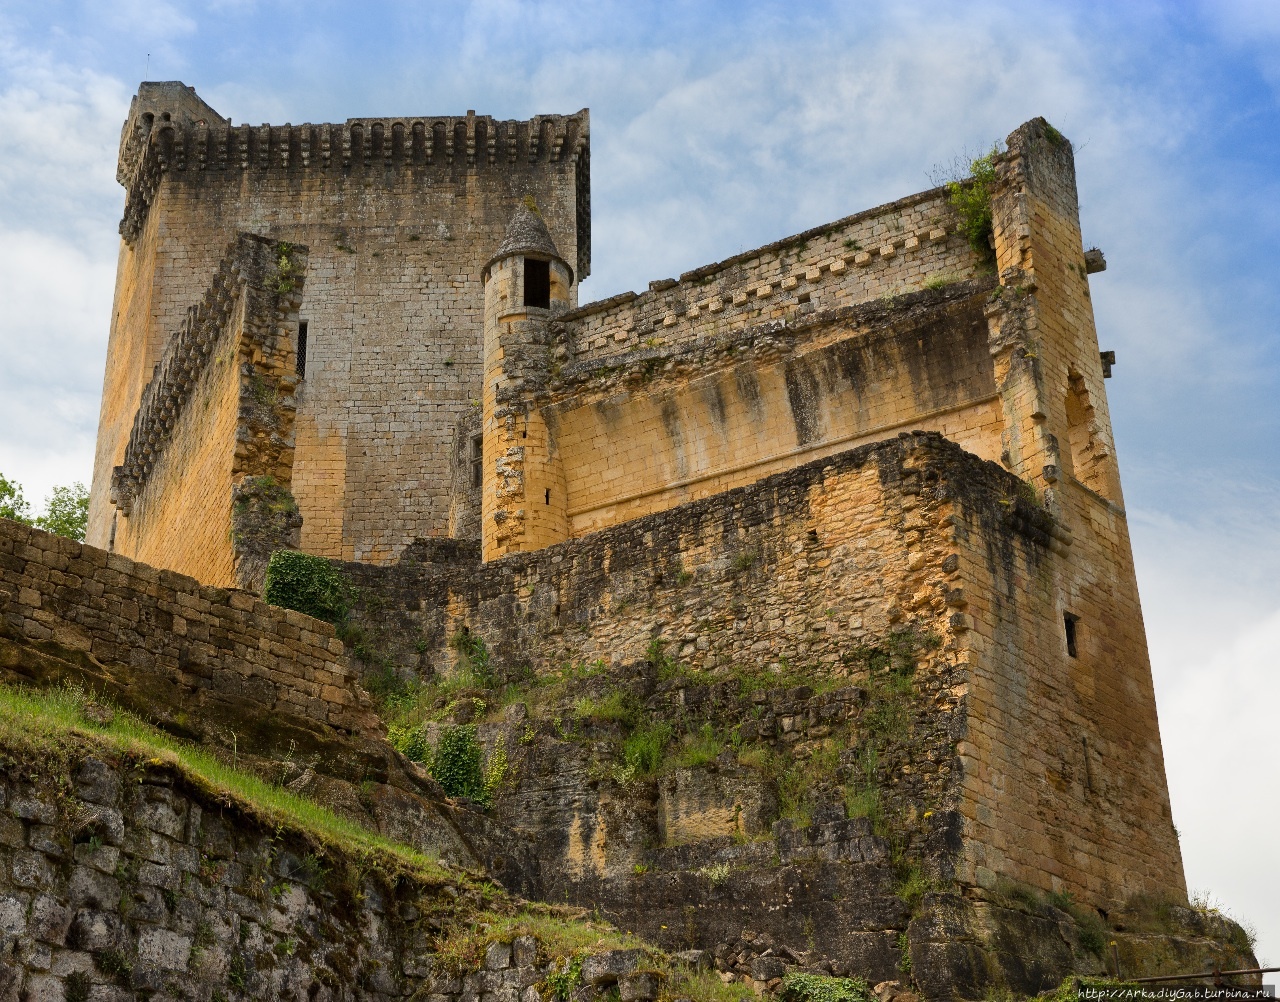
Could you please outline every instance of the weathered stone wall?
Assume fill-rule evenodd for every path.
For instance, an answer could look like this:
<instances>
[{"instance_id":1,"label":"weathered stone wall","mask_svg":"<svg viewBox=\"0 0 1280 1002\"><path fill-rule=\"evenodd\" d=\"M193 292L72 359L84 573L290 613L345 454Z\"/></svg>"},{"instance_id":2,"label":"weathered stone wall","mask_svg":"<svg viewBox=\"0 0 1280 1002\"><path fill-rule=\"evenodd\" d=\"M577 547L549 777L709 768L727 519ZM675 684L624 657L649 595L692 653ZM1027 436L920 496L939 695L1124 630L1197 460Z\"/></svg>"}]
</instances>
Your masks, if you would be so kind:
<instances>
[{"instance_id":1,"label":"weathered stone wall","mask_svg":"<svg viewBox=\"0 0 1280 1002\"><path fill-rule=\"evenodd\" d=\"M984 265L957 230L957 218L944 189L935 189L877 207L683 274L680 279L652 282L647 293L628 293L585 306L566 315L556 327L557 357L564 363L603 364L611 356L648 347L672 347L697 338L713 338L794 315L806 304L823 311L920 290L931 278L958 281L973 278Z\"/></svg>"},{"instance_id":2,"label":"weathered stone wall","mask_svg":"<svg viewBox=\"0 0 1280 1002\"><path fill-rule=\"evenodd\" d=\"M200 585L197 581L7 520L0 520L0 610L6 635L18 641L49 641L79 654L110 695L144 714L180 715L171 724L211 740L219 732L265 726L271 718L308 722L321 732L381 738L381 723L356 685L331 626L301 614L268 605L249 593ZM38 663L10 654L4 666L10 674L40 682Z\"/></svg>"},{"instance_id":3,"label":"weathered stone wall","mask_svg":"<svg viewBox=\"0 0 1280 1002\"><path fill-rule=\"evenodd\" d=\"M510 913L512 902L446 874L417 874L389 855L354 854L255 813L250 805L193 784L175 765L138 761L91 748L82 749L61 777L49 763L32 763L0 773L0 999L45 1002L76 999L118 1000L153 997L207 1002L258 999L320 1000L473 999L481 994L498 1002L537 1002L546 976L564 965L529 934L488 944L480 969L449 970L437 962L436 950L485 908ZM632 1001L656 996L657 975L636 973L645 953L597 948L583 962L585 997L595 998L622 981Z\"/></svg>"},{"instance_id":4,"label":"weathered stone wall","mask_svg":"<svg viewBox=\"0 0 1280 1002\"><path fill-rule=\"evenodd\" d=\"M361 614L383 655L415 675L450 674L455 656L448 643L464 627L486 640L515 678L523 665L536 674L600 659L622 671L644 663L655 639L687 668L733 676L733 668L798 668L816 680L865 677L860 652L902 634L937 638L937 648L922 651L912 686L923 702L898 757L885 762L885 788L934 818L917 835L943 872L980 886L1002 876L1107 908L1139 892L1186 898L1154 725L1147 663L1132 588L1111 575L1116 552L1126 546L1122 513L1093 499L1079 513L1102 540L1076 537L1012 475L932 435L918 434L840 454L738 489L536 552L477 566L474 548L414 547L394 569L346 565L352 580L374 598ZM599 790L533 840L549 853L543 872L617 878L633 865L640 838L630 823L612 832ZM766 714L768 742L806 741L804 728L781 719L820 721L816 710ZM1067 657L1060 610L1065 606L1081 617L1081 656ZM1082 785L1081 731L1089 735L1096 795ZM950 841L951 808L963 815L963 853Z\"/></svg>"},{"instance_id":5,"label":"weathered stone wall","mask_svg":"<svg viewBox=\"0 0 1280 1002\"><path fill-rule=\"evenodd\" d=\"M171 340L145 389L120 466L112 473L111 492L116 511L109 541L111 551L195 577L210 585L261 586L261 559L252 570L241 561L243 548L263 540L239 538L251 530L244 519L233 526L233 490L247 477L266 478L288 507L294 452L295 339L307 261L306 248L242 234L227 250L212 285ZM272 533L266 548L296 545L296 527Z\"/></svg>"},{"instance_id":6,"label":"weathered stone wall","mask_svg":"<svg viewBox=\"0 0 1280 1002\"><path fill-rule=\"evenodd\" d=\"M482 365L480 268L497 247L513 208L525 194L533 195L579 279L589 274L588 122L585 111L573 116L541 116L529 122L498 122L485 116L430 119L352 120L344 125L265 127L156 123L145 138L126 208L92 495L88 541L105 547L112 520L106 485L119 458L143 388L171 333L208 286L226 243L242 230L309 246L308 295L300 316L308 325L307 370L298 392L297 446L293 489L303 516L302 545L307 551L351 559L386 561L414 537L447 534L450 498L449 453L455 421L479 395Z\"/></svg>"}]
</instances>

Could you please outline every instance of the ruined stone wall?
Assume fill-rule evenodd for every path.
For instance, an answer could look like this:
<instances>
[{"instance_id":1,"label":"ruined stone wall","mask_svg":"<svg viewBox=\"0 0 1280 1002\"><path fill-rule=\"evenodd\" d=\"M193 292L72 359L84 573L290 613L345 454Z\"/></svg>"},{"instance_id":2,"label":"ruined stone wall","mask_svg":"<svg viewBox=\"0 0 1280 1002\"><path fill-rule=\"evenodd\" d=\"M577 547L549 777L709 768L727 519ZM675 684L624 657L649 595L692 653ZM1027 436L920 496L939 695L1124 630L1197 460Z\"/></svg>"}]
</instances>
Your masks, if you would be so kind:
<instances>
[{"instance_id":1,"label":"ruined stone wall","mask_svg":"<svg viewBox=\"0 0 1280 1002\"><path fill-rule=\"evenodd\" d=\"M984 266L957 228L957 218L944 189L935 189L865 211L683 274L679 280L653 281L645 294L628 293L582 307L566 315L554 341L561 361L603 365L610 356L647 347L676 346L697 338L712 338L790 316L807 304L822 311L920 290L931 280L953 282L973 278Z\"/></svg>"},{"instance_id":2,"label":"ruined stone wall","mask_svg":"<svg viewBox=\"0 0 1280 1002\"><path fill-rule=\"evenodd\" d=\"M162 997L198 1002L268 999L320 1001L431 998L450 1002L484 996L499 1002L539 1000L546 977L565 963L528 934L480 943L483 958L457 970L438 962L437 951L455 935L466 935L478 913L491 919L515 911L510 901L444 870L418 872L388 852L338 846L192 780L174 763L141 760L81 741L69 762L13 762L14 749L0 746L0 998L42 1000ZM584 951L580 994L594 1000L620 985L635 1002L656 997L659 978L642 949L612 950L598 946Z\"/></svg>"},{"instance_id":3,"label":"ruined stone wall","mask_svg":"<svg viewBox=\"0 0 1280 1002\"><path fill-rule=\"evenodd\" d=\"M301 614L269 606L249 593L203 586L195 580L9 521L0 519L0 613L7 636L20 643L48 641L81 655L85 667L107 693L139 712L171 717L175 729L212 740L221 732L266 726L265 721L295 719L317 730L381 738L381 724L356 685L331 626ZM5 671L40 682L40 663L13 649L4 660Z\"/></svg>"},{"instance_id":4,"label":"ruined stone wall","mask_svg":"<svg viewBox=\"0 0 1280 1002\"><path fill-rule=\"evenodd\" d=\"M111 493L117 512L111 532L111 549L126 556L193 576L213 586L250 585L245 568L240 566L243 525L233 525L233 487L248 477L268 478L287 504L293 461L294 388L296 384L294 345L307 262L306 248L243 235L229 245L211 287L172 337L142 396L121 464L112 475ZM276 546L297 544L288 531L273 541Z\"/></svg>"},{"instance_id":5,"label":"ruined stone wall","mask_svg":"<svg viewBox=\"0 0 1280 1002\"><path fill-rule=\"evenodd\" d=\"M497 122L484 116L425 120L353 120L342 126L244 127L185 125L151 131L126 206L88 538L99 546L108 542L111 511L105 488L150 370L185 311L207 288L226 243L240 230L264 234L310 247L309 292L300 317L308 326L307 374L299 389L294 491L304 519L302 545L309 552L372 561L388 560L414 537L448 533L449 455L455 420L479 395L481 371L481 267L498 246L513 207L525 194L533 194L560 247L581 278L590 272L586 112L574 116L543 116L526 123Z\"/></svg>"}]
</instances>

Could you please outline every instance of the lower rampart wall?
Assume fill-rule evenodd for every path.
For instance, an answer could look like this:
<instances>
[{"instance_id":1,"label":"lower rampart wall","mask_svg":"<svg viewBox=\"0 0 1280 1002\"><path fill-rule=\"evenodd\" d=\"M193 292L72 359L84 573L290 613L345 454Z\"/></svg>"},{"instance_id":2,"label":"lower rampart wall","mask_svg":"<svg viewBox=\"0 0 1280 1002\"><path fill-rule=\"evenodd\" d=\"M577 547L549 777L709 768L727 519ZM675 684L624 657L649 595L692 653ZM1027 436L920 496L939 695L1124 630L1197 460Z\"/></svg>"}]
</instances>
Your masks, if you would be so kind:
<instances>
[{"instance_id":1,"label":"lower rampart wall","mask_svg":"<svg viewBox=\"0 0 1280 1002\"><path fill-rule=\"evenodd\" d=\"M800 669L816 680L847 677L853 685L867 682L864 653L906 635L929 638L912 680L919 708L880 780L890 796L934 816L919 828L920 845L944 846L950 809L962 812L964 837L956 861L961 881L982 887L1010 879L1106 907L1137 892L1185 896L1154 724L1154 705L1132 574L1115 573L1126 566L1123 514L1082 495L1057 515L1032 499L1019 479L932 434L917 433L830 457L738 489L541 550L479 565L473 545L423 543L391 569L345 564L354 582L376 599L358 613L387 661L426 678L453 672L451 641L464 628L486 640L512 678L601 659L617 668L644 664L655 643L687 669L732 678L736 670ZM601 873L611 869L607 823L579 819L584 846L602 846ZM1081 618L1081 656L1069 659L1062 631L1062 606ZM1094 793L1082 786L1081 729L1089 735ZM771 719L763 740L786 744L783 721Z\"/></svg>"},{"instance_id":2,"label":"lower rampart wall","mask_svg":"<svg viewBox=\"0 0 1280 1002\"><path fill-rule=\"evenodd\" d=\"M355 682L332 626L296 612L270 606L250 593L202 585L193 579L0 518L0 667L11 680L43 682L39 645L45 642L78 655L88 681L143 715L173 718L162 721L172 729L224 744L235 729L248 741L255 727L278 730L274 740L296 732L300 746L322 740L326 734L381 738L382 725Z\"/></svg>"}]
</instances>

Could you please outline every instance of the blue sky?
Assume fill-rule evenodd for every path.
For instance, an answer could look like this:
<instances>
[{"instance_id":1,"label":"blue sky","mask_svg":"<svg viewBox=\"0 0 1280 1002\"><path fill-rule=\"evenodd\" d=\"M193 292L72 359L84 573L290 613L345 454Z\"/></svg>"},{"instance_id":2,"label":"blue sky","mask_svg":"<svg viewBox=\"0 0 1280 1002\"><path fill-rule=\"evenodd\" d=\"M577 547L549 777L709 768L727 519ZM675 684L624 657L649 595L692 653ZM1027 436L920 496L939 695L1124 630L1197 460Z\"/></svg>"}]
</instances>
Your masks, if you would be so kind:
<instances>
[{"instance_id":1,"label":"blue sky","mask_svg":"<svg viewBox=\"0 0 1280 1002\"><path fill-rule=\"evenodd\" d=\"M149 79L182 79L236 123L335 121L358 115L486 113L505 118L592 108L593 276L582 286L583 301L604 297L917 190L958 154L981 152L1029 117L1044 115L1076 143L1084 240L1105 250L1110 268L1091 280L1102 347L1118 352L1109 392L1151 646L1172 794L1190 882L1257 926L1260 953L1280 963L1280 887L1270 835L1280 818L1280 761L1269 738L1280 682L1280 358L1280 4L1229 0L1206 3L670 3L456 3L54 2L0 4L0 471L23 482L37 503L52 484L90 477L123 192L114 182L115 149L130 95L150 65Z\"/></svg>"}]
</instances>

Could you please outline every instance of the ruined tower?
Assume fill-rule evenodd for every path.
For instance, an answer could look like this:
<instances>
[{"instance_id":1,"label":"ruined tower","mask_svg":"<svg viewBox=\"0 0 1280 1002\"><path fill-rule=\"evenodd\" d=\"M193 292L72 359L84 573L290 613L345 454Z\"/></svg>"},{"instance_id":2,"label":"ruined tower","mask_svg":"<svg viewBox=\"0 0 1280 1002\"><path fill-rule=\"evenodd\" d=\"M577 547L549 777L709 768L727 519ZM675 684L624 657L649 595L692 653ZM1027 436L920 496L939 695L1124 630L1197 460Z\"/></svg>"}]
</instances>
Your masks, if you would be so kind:
<instances>
[{"instance_id":1,"label":"ruined tower","mask_svg":"<svg viewBox=\"0 0 1280 1002\"><path fill-rule=\"evenodd\" d=\"M457 420L481 397L483 266L502 240L515 206L530 195L578 280L590 271L588 112L503 122L481 115L351 119L336 125L232 126L181 82L142 84L122 132L118 177L127 192L91 500L89 542L217 583L232 583L232 486L249 474L267 475L292 493L302 519L300 545L311 553L377 562L391 560L412 539L448 533L451 453ZM307 250L305 271L263 280L303 296L295 303L258 305L278 311L291 336L291 386L245 369L245 394L221 395L199 414L186 411L184 391L168 395L148 428L139 425L144 390L196 304L206 298L221 268L228 273L218 299L232 324L244 305L229 249L243 232ZM253 470L233 459L225 444L262 435L239 418L242 396L259 407L287 409L293 430L280 445L285 462ZM201 518L178 520L173 498L178 490L207 494ZM222 441L216 455L158 448L181 432L183 443ZM122 495L112 500L113 470L122 465L131 435L144 462L125 464ZM181 379L198 383L218 370L211 364L184 366ZM245 347L239 364L253 366L254 351Z\"/></svg>"}]
</instances>

